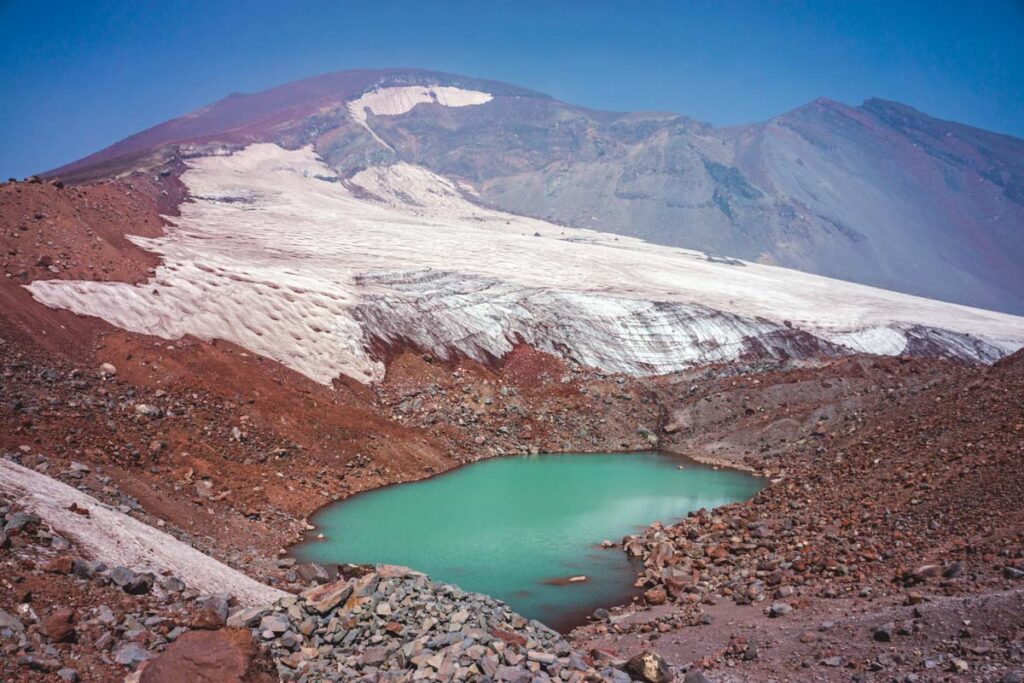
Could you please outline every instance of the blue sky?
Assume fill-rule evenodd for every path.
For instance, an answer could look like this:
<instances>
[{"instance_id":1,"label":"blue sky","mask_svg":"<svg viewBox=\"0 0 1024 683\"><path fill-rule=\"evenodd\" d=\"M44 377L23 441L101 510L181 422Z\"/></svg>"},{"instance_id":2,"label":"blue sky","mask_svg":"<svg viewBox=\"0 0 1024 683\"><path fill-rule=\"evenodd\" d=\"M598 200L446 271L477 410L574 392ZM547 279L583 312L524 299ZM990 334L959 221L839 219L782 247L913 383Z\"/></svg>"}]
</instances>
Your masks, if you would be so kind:
<instances>
[{"instance_id":1,"label":"blue sky","mask_svg":"<svg viewBox=\"0 0 1024 683\"><path fill-rule=\"evenodd\" d=\"M144 2L0 0L0 177L19 177L72 161L142 129L207 104L231 92L249 92L315 74L349 68L413 66L513 82L580 105L612 110L649 109L676 111L718 125L764 120L822 95L853 104L873 96L903 101L931 114L1024 137L1024 2L1007 0L960 2L931 1L709 2L530 2L387 2L280 2L194 2L187 0Z\"/></svg>"}]
</instances>

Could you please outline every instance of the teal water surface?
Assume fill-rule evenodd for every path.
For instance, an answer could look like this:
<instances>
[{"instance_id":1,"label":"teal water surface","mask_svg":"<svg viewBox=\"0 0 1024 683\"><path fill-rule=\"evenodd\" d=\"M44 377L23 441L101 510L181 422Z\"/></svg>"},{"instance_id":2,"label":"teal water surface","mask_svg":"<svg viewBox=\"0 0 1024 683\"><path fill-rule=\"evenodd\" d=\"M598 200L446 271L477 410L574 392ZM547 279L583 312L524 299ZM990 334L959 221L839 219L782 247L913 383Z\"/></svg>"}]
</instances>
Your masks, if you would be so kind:
<instances>
[{"instance_id":1,"label":"teal water surface","mask_svg":"<svg viewBox=\"0 0 1024 683\"><path fill-rule=\"evenodd\" d=\"M669 455L645 452L622 454L560 454L497 458L475 463L429 479L365 492L322 509L312 520L326 539L306 542L294 550L300 559L328 563L384 563L405 565L429 574L431 578L502 599L519 613L558 628L572 627L595 608L622 603L630 595L637 568L620 549L600 549L602 539L618 540L655 521L670 522L700 508L711 508L751 497L761 486L759 479L737 471L713 469ZM570 576L586 576L586 582L564 583Z\"/></svg>"}]
</instances>

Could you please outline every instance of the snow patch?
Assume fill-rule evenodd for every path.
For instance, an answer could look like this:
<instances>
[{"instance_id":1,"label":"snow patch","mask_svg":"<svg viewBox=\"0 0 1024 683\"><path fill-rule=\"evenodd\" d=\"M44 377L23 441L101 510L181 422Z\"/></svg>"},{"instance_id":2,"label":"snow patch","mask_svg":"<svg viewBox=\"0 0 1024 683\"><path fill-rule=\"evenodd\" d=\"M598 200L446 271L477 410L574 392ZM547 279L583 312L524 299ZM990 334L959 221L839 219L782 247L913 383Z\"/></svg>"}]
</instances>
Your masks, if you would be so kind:
<instances>
[{"instance_id":1,"label":"snow patch","mask_svg":"<svg viewBox=\"0 0 1024 683\"><path fill-rule=\"evenodd\" d=\"M343 373L365 382L381 379L383 367L370 351L376 342L403 339L443 357L454 349L475 356L502 356L518 334L540 348L610 371L641 374L672 371L709 360L732 360L758 345L785 352L787 329L865 352L891 354L913 348L987 361L1024 345L1024 318L916 297L786 269L750 263L741 268L708 260L703 253L653 245L636 239L561 226L478 207L465 200L457 186L427 170L404 164L366 170L346 183L320 181L333 174L309 147L290 151L272 144L255 144L233 155L191 159L182 179L191 196L160 238L130 238L163 259L153 278L142 284L57 280L33 282L26 287L43 304L101 318L128 330L173 339L187 334L230 341L274 359L324 384Z\"/></svg>"},{"instance_id":2,"label":"snow patch","mask_svg":"<svg viewBox=\"0 0 1024 683\"><path fill-rule=\"evenodd\" d=\"M163 532L105 505L95 498L61 482L5 459L0 459L0 491L43 519L60 533L72 539L92 557L112 566L120 565L157 574L169 569L189 587L203 593L227 593L235 596L241 605L251 607L271 603L288 594L258 582ZM89 511L88 518L69 510L73 505Z\"/></svg>"},{"instance_id":3,"label":"snow patch","mask_svg":"<svg viewBox=\"0 0 1024 683\"><path fill-rule=\"evenodd\" d=\"M367 111L380 116L395 116L405 114L421 103L434 103L449 107L461 107L485 104L493 99L492 95L485 92L446 86L402 86L375 89L348 103L347 108L353 119L362 126L381 144L392 150L368 125Z\"/></svg>"}]
</instances>

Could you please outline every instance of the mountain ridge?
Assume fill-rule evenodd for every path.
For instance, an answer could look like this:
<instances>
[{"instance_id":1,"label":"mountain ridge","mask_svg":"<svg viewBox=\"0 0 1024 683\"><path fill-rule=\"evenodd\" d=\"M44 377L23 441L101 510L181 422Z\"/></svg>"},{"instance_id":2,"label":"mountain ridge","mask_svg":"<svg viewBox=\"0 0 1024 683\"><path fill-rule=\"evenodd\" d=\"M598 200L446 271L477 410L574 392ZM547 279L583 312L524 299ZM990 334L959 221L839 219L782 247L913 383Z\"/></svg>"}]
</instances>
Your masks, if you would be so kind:
<instances>
[{"instance_id":1,"label":"mountain ridge","mask_svg":"<svg viewBox=\"0 0 1024 683\"><path fill-rule=\"evenodd\" d=\"M49 174L75 182L146 168L169 168L177 158L270 141L292 150L309 143L343 178L370 167L407 161L473 187L476 202L512 213L791 268L938 299L1014 313L1024 312L1024 170L1024 140L934 118L900 103L873 97L856 106L822 97L760 123L720 127L668 112L606 112L573 105L519 86L432 71L391 69L332 72L251 94L233 94L196 111L148 129ZM492 99L478 107L447 107L428 100L395 114L370 113L364 129L345 107L368 91L444 87L487 93Z\"/></svg>"}]
</instances>

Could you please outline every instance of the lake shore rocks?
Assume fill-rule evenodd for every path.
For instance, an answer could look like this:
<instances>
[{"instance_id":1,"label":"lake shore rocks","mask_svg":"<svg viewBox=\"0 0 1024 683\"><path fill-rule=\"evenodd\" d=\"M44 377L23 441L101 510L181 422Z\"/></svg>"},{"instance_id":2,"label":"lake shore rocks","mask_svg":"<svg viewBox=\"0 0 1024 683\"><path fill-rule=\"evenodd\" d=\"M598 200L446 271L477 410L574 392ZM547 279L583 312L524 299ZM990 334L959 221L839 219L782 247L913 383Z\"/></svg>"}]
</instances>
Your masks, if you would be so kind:
<instances>
[{"instance_id":1,"label":"lake shore rocks","mask_svg":"<svg viewBox=\"0 0 1024 683\"><path fill-rule=\"evenodd\" d=\"M412 681L421 680L529 683L548 681L630 681L630 674L611 665L595 666L590 659L575 651L564 637L536 621L525 619L495 599L429 580L424 574L400 567L381 566L366 575L315 587L296 597L286 597L264 610L250 610L233 615L228 622L249 626L256 640L265 644L276 662L279 676L286 681ZM663 683L673 679L668 665L661 660L639 666L635 679ZM657 672L657 678L643 678L651 672Z\"/></svg>"}]
</instances>

